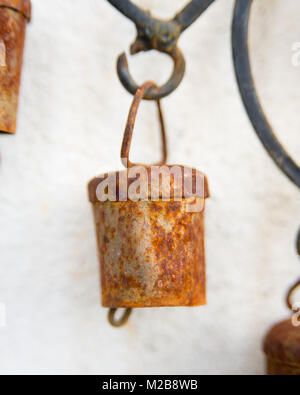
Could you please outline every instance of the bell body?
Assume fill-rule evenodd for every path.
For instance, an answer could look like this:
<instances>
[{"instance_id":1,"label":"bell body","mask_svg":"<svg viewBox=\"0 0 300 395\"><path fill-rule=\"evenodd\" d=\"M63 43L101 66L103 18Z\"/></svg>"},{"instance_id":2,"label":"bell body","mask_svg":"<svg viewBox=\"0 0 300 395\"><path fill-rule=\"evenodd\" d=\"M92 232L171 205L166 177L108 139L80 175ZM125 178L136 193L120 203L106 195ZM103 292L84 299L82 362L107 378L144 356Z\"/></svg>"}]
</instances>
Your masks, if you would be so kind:
<instances>
[{"instance_id":1,"label":"bell body","mask_svg":"<svg viewBox=\"0 0 300 395\"><path fill-rule=\"evenodd\" d=\"M204 249L204 222L205 200L208 195L208 189L205 178L201 193L194 197L186 197L180 200L176 198L138 201L98 201L95 192L99 183L99 178L92 180L89 187L90 200L93 204L93 208L99 253L103 306L112 308L129 307L190 306L194 306L206 304L205 258ZM197 210L189 210L191 204ZM172 185L171 191L178 190Z\"/></svg>"},{"instance_id":2,"label":"bell body","mask_svg":"<svg viewBox=\"0 0 300 395\"><path fill-rule=\"evenodd\" d=\"M274 326L267 335L264 342L264 350L267 360L267 375L300 375L300 326L294 326L291 319L289 319Z\"/></svg>"},{"instance_id":3,"label":"bell body","mask_svg":"<svg viewBox=\"0 0 300 395\"><path fill-rule=\"evenodd\" d=\"M21 75L26 27L31 15L31 4L29 0L0 0L0 132L11 133L15 133L16 129L16 123L19 95L19 91Z\"/></svg>"}]
</instances>

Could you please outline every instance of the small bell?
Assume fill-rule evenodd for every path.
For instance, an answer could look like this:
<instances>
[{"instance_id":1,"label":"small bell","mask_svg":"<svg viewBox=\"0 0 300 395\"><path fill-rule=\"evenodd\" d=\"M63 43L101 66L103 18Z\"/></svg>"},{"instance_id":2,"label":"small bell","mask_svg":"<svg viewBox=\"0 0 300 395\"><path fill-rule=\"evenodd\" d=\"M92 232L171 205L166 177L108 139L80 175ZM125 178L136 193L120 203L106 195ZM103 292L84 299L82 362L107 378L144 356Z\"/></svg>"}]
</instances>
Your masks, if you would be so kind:
<instances>
[{"instance_id":1,"label":"small bell","mask_svg":"<svg viewBox=\"0 0 300 395\"><path fill-rule=\"evenodd\" d=\"M290 318L274 326L267 335L264 342L264 349L267 359L267 375L300 375L300 326L295 326Z\"/></svg>"},{"instance_id":2,"label":"small bell","mask_svg":"<svg viewBox=\"0 0 300 395\"><path fill-rule=\"evenodd\" d=\"M99 253L102 293L102 306L110 308L109 320L115 326L120 326L129 318L130 308L170 306L197 306L206 304L206 289L204 243L204 214L205 200L209 195L207 179L202 173L194 169L177 166L164 165L167 156L165 130L159 101L157 102L162 129L164 157L161 163L153 166L135 165L129 161L129 152L135 119L138 107L146 91L154 85L146 82L136 93L129 115L121 152L121 158L127 169L123 171L106 174L93 179L89 184L89 198L93 206ZM127 308L124 317L118 322L113 318L117 308Z\"/></svg>"},{"instance_id":3,"label":"small bell","mask_svg":"<svg viewBox=\"0 0 300 395\"><path fill-rule=\"evenodd\" d=\"M30 0L0 0L0 132L7 133L15 133L16 129L16 123L19 95L19 91L22 66L26 26L31 17L31 5Z\"/></svg>"},{"instance_id":4,"label":"small bell","mask_svg":"<svg viewBox=\"0 0 300 395\"><path fill-rule=\"evenodd\" d=\"M293 305L292 298L293 293L300 285L300 279L290 290L287 297L287 304L290 310L294 312L294 314L291 318L276 325L270 330L265 338L263 347L267 360L267 375L300 375L300 306L297 304ZM300 255L300 234L299 232L297 243L298 254Z\"/></svg>"}]
</instances>

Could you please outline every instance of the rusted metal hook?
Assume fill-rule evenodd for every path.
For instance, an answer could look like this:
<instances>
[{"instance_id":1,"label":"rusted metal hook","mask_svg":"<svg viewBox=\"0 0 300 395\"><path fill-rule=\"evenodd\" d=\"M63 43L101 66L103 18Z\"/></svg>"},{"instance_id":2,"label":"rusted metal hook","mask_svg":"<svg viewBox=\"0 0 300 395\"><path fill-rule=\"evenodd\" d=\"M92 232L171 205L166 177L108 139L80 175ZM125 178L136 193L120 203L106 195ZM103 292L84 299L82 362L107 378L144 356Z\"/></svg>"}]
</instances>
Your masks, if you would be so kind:
<instances>
[{"instance_id":1,"label":"rusted metal hook","mask_svg":"<svg viewBox=\"0 0 300 395\"><path fill-rule=\"evenodd\" d=\"M184 77L185 69L185 60L183 54L177 46L177 43L181 33L189 27L215 0L193 0L180 12L172 20L166 21L154 18L147 12L141 9L128 0L107 0L117 9L135 23L137 30L137 37L135 41L131 46L130 51L132 55L142 51L156 50L167 54L172 57L174 64L174 69L172 75L169 79L163 86L150 89L145 95L143 99L150 100L158 100L172 93L179 85ZM132 77L129 71L127 59L124 52L118 57L117 68L118 74L121 82L127 91L134 95L139 87Z\"/></svg>"},{"instance_id":2,"label":"rusted metal hook","mask_svg":"<svg viewBox=\"0 0 300 395\"><path fill-rule=\"evenodd\" d=\"M289 309L293 311L293 308L294 304L292 300L292 297L294 293L300 286L300 278L292 287L288 293L287 298L287 305Z\"/></svg>"},{"instance_id":3,"label":"rusted metal hook","mask_svg":"<svg viewBox=\"0 0 300 395\"><path fill-rule=\"evenodd\" d=\"M119 327L123 326L127 323L132 312L132 309L130 308L126 308L123 314L119 320L116 320L115 315L118 309L116 308L111 308L108 313L108 320L110 324L114 327Z\"/></svg>"},{"instance_id":4,"label":"rusted metal hook","mask_svg":"<svg viewBox=\"0 0 300 395\"><path fill-rule=\"evenodd\" d=\"M251 69L249 56L248 43L248 39L249 17L253 0L236 0L232 30L232 40L234 64L237 79L242 99L251 122L258 136L269 154L274 161L290 180L296 184L300 189L300 166L291 158L277 138L265 114L261 105L256 91Z\"/></svg>"},{"instance_id":5,"label":"rusted metal hook","mask_svg":"<svg viewBox=\"0 0 300 395\"><path fill-rule=\"evenodd\" d=\"M121 150L121 161L125 167L139 166L133 163L129 160L129 155L133 131L137 114L138 109L141 102L143 98L150 89L156 88L156 85L150 81L143 84L136 92L130 109L126 126L123 139ZM160 102L161 101L157 100L158 113L160 122L161 129L162 145L162 158L160 162L155 164L154 166L159 166L165 164L167 160L167 143L165 125L162 111Z\"/></svg>"},{"instance_id":6,"label":"rusted metal hook","mask_svg":"<svg viewBox=\"0 0 300 395\"><path fill-rule=\"evenodd\" d=\"M293 306L292 297L297 288L300 287L300 278L292 287L289 291L287 297L287 305L289 309L293 311ZM300 229L297 236L296 245L296 249L299 256L300 258Z\"/></svg>"}]
</instances>

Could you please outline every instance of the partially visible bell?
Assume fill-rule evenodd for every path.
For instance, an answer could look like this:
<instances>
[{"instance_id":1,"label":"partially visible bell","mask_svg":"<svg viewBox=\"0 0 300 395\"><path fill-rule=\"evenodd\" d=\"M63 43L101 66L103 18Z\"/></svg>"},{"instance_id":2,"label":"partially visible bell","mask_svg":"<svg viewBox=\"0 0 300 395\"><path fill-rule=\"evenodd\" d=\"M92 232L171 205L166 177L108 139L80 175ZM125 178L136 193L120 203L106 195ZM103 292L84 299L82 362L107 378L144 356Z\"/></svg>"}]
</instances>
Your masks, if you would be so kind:
<instances>
[{"instance_id":1,"label":"partially visible bell","mask_svg":"<svg viewBox=\"0 0 300 395\"><path fill-rule=\"evenodd\" d=\"M289 319L274 326L267 335L264 342L264 349L267 359L267 375L300 375L300 326L298 326Z\"/></svg>"},{"instance_id":2,"label":"partially visible bell","mask_svg":"<svg viewBox=\"0 0 300 395\"><path fill-rule=\"evenodd\" d=\"M0 0L0 132L7 133L15 133L16 129L16 124L19 96L19 92L23 58L23 53L26 29L26 26L31 17L31 4L30 0Z\"/></svg>"},{"instance_id":3,"label":"partially visible bell","mask_svg":"<svg viewBox=\"0 0 300 395\"><path fill-rule=\"evenodd\" d=\"M205 199L209 196L207 180L205 175L191 168L191 181L194 187L196 174L202 178L202 187L196 196L190 196L185 194L183 199L176 199L183 193L182 184L187 179L184 175L180 181L171 178L170 187L170 197L166 199L164 187L159 187L156 191L158 198L157 202L145 199L138 201L127 200L123 201L124 192L128 192L135 179L128 179L128 186L122 187L120 178L127 178L127 170L110 174L118 179L116 191L116 201L100 201L99 188L100 183L107 178L107 174L96 178L89 183L89 198L93 206L99 254L102 292L102 303L104 307L115 308L128 307L189 306L206 305L205 255L204 250L204 215ZM153 187L151 180L147 178L148 194ZM147 175L151 171L149 166L146 170ZM171 167L163 166L166 171Z\"/></svg>"}]
</instances>

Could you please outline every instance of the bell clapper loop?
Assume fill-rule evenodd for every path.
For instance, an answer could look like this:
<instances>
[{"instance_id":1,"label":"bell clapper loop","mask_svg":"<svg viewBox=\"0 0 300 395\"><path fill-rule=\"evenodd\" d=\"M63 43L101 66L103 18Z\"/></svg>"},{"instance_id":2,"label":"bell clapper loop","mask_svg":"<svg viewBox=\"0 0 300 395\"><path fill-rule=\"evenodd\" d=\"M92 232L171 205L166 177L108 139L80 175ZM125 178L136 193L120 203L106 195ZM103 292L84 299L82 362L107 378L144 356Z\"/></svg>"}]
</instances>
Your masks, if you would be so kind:
<instances>
[{"instance_id":1,"label":"bell clapper loop","mask_svg":"<svg viewBox=\"0 0 300 395\"><path fill-rule=\"evenodd\" d=\"M120 319L118 320L115 319L115 315L118 309L116 308L110 308L108 314L108 320L109 322L112 326L117 328L123 326L127 323L132 312L132 308L126 308L126 309Z\"/></svg>"}]
</instances>

